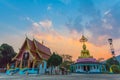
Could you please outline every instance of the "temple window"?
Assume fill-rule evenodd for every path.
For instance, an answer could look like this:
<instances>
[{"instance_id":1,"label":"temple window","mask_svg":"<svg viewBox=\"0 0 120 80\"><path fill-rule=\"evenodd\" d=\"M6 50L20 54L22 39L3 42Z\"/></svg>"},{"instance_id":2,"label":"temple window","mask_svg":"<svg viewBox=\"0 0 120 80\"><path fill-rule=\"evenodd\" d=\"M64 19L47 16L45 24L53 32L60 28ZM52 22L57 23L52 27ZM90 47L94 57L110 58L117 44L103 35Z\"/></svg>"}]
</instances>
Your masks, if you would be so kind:
<instances>
[{"instance_id":1,"label":"temple window","mask_svg":"<svg viewBox=\"0 0 120 80\"><path fill-rule=\"evenodd\" d=\"M29 54L29 52L24 52L23 57L23 67L28 67Z\"/></svg>"}]
</instances>

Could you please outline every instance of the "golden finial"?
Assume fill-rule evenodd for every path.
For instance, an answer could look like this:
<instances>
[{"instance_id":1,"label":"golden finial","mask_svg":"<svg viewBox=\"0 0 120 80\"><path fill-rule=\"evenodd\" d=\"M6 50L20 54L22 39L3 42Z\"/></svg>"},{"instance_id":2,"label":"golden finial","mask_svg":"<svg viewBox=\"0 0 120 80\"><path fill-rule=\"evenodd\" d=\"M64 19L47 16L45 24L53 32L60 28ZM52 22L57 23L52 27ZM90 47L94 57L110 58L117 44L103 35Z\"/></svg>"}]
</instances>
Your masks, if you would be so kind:
<instances>
[{"instance_id":1,"label":"golden finial","mask_svg":"<svg viewBox=\"0 0 120 80\"><path fill-rule=\"evenodd\" d=\"M83 43L88 41L88 40L83 34L82 37L80 40L80 42L84 42Z\"/></svg>"}]
</instances>

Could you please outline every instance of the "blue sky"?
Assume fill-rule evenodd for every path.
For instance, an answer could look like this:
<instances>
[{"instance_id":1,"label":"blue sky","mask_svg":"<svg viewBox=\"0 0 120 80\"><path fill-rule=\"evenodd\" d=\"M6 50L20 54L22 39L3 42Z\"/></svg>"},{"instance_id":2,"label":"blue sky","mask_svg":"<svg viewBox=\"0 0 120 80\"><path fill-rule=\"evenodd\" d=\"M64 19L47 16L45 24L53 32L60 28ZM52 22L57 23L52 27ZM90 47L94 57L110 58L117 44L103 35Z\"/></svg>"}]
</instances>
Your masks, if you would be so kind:
<instances>
[{"instance_id":1,"label":"blue sky","mask_svg":"<svg viewBox=\"0 0 120 80\"><path fill-rule=\"evenodd\" d=\"M52 20L53 23L55 28L60 27L60 25L66 25L68 28L73 29L77 29L78 33L79 32L84 28L82 27L91 28L92 28L93 25L95 25L99 27L103 24L102 19L109 19L110 17L106 15L105 16L105 12L110 11L109 15L110 14L112 14L112 18L115 18L115 20L118 21L118 23L116 22L116 25L115 25L111 23L110 24L116 27L117 27L117 23L119 25L119 12L120 14L119 8L119 4L120 4L119 0L82 0L1 0L0 3L0 8L1 10L0 15L1 19L0 20L0 24L2 28L5 27L5 31L7 26L14 28L14 27L21 30L25 30L28 29L31 24L26 20L24 20L28 17L34 20L35 21L39 21L47 19ZM107 31L103 32L106 33L107 33ZM100 34L102 33L100 32L99 32ZM110 34L113 35L115 34ZM97 28L96 26L95 28Z\"/></svg>"},{"instance_id":2,"label":"blue sky","mask_svg":"<svg viewBox=\"0 0 120 80\"><path fill-rule=\"evenodd\" d=\"M0 44L4 43L8 43L14 46L15 50L16 49L21 46L22 42L24 41L25 35L26 33L29 37L33 37L38 38L38 36L42 36L38 39L46 41L46 45L51 44L47 36L49 35L53 36L53 38L57 37L58 38L64 37L65 38L79 40L80 36L83 34L87 36L88 39L89 37L89 42L92 43L97 46L101 46L105 45L108 38L111 37L116 41L119 41L120 37L120 1L118 0L0 0L0 35L2 39L0 40ZM120 46L119 46L115 43L117 50ZM53 51L58 49L52 48L54 50Z\"/></svg>"}]
</instances>

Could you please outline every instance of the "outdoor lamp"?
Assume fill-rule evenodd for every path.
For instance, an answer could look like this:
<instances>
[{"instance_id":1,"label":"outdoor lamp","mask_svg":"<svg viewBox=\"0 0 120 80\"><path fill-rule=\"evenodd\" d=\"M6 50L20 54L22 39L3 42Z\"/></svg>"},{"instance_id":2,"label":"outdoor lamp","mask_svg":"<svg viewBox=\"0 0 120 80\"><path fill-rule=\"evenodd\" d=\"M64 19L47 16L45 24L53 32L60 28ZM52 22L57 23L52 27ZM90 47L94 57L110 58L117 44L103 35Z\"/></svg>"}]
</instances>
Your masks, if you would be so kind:
<instances>
[{"instance_id":1,"label":"outdoor lamp","mask_svg":"<svg viewBox=\"0 0 120 80\"><path fill-rule=\"evenodd\" d=\"M108 41L111 46L112 44L112 38L109 38Z\"/></svg>"}]
</instances>

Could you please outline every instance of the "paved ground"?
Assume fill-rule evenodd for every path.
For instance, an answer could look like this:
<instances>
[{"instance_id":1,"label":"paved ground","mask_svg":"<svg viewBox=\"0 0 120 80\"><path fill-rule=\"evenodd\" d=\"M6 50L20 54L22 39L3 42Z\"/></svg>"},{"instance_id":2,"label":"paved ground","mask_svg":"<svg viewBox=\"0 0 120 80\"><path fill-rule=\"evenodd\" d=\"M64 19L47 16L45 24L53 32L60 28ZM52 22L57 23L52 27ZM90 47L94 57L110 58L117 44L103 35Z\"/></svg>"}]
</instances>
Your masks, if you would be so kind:
<instances>
[{"instance_id":1,"label":"paved ground","mask_svg":"<svg viewBox=\"0 0 120 80\"><path fill-rule=\"evenodd\" d=\"M0 80L120 80L120 74L78 74L64 75L30 75L26 76L26 75L21 76L17 75L9 76L4 74L0 74Z\"/></svg>"}]
</instances>

